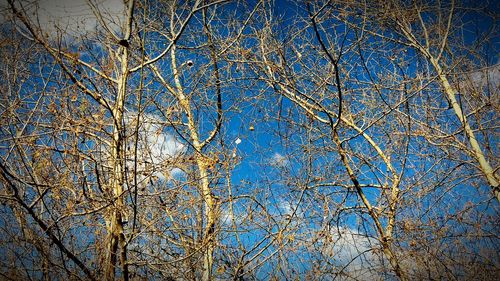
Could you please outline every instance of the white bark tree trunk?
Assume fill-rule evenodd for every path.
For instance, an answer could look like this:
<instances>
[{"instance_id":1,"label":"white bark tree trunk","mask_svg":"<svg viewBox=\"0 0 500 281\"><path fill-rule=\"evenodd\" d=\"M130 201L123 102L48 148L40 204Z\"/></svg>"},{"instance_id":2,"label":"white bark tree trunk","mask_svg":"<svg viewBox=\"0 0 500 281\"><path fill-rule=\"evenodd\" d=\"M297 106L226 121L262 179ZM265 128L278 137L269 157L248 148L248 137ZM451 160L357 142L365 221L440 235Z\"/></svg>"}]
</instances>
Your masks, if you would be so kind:
<instances>
[{"instance_id":1,"label":"white bark tree trunk","mask_svg":"<svg viewBox=\"0 0 500 281\"><path fill-rule=\"evenodd\" d=\"M478 141L471 127L456 98L456 92L449 82L448 78L442 69L438 61L434 57L430 56L430 61L438 75L447 97L452 107L454 112L460 121L464 128L465 133L470 143L474 157L478 163L481 171L485 176L496 198L500 202L499 180L495 174L493 169L486 158Z\"/></svg>"}]
</instances>

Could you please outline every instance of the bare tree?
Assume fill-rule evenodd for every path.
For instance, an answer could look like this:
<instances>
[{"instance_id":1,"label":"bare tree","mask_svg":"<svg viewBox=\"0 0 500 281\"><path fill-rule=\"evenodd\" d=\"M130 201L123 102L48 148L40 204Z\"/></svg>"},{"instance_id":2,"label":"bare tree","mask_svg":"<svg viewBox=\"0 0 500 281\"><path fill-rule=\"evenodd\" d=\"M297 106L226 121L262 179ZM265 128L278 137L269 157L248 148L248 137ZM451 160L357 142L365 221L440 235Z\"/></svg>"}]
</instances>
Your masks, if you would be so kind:
<instances>
[{"instance_id":1,"label":"bare tree","mask_svg":"<svg viewBox=\"0 0 500 281\"><path fill-rule=\"evenodd\" d=\"M473 172L465 167L467 160L455 153L465 153L479 159L473 144L471 149L452 132L446 133L455 126L443 108L436 108L422 97L435 90L433 78L426 79L416 70L425 65L412 52L412 45L391 36L372 19L380 15L380 8L359 4L346 5L329 1L297 4L293 29L287 19L281 20L268 10L263 10L264 26L255 31L255 40L259 42L259 49L255 49L255 70L267 88L298 106L289 110L307 118L292 117L287 121L315 132L317 140L324 140L319 146L305 145L303 140L295 140L296 146L315 147L312 153L321 155L319 151L337 151L337 156L329 154L331 166L340 165L346 170L342 177L336 170L314 180L308 178L299 180L305 186L343 188L345 193L355 192L360 204L351 211L348 196L327 201L345 200L339 205L333 204L341 215L345 208L362 219L365 233L376 237L376 243L362 249L375 252L378 246L383 254L381 264L387 261L392 271L400 279L409 279L418 274L412 268L413 261L405 255L407 250L415 245L413 239L406 240L404 232L408 233L408 222L413 217L424 226L434 229L428 235L442 237L435 222L440 221L450 226L449 230L452 234L458 226L448 220L468 211L463 196L456 197L455 208L446 213L432 212L419 204L427 201L430 194L441 194L434 202L446 209L446 202L461 192L464 184L475 184ZM471 112L483 111L481 130L485 135L484 140L491 140L493 132L489 124L492 113L475 101L477 107ZM428 276L440 276L444 271L449 278L457 278L460 267L449 262L446 270L429 267L421 270L435 271ZM460 250L451 246L443 251L443 256L458 258ZM477 268L488 268L493 264L478 258ZM491 240L480 233L484 230L470 229L472 233L477 233L486 244ZM484 229L495 228L489 218L483 218ZM422 206L416 218L411 210L414 205ZM463 237L458 234L456 243L464 243ZM384 11L390 12L399 10L391 6ZM302 173L311 176L311 170L303 169ZM382 266L378 271L387 274L387 269ZM474 208L480 208L484 203L477 202ZM484 98L483 102L489 104L490 98ZM297 135L304 135L306 130L299 131ZM487 149L493 156L494 150ZM324 141L332 141L330 146Z\"/></svg>"},{"instance_id":2,"label":"bare tree","mask_svg":"<svg viewBox=\"0 0 500 281\"><path fill-rule=\"evenodd\" d=\"M17 94L21 100L26 100L25 92L30 82L36 89L45 86L33 95L38 101L30 115L21 115L19 129L5 133L8 151L18 147L24 167L15 168L8 164L1 164L5 186L11 188L14 198L39 225L64 254L91 279L104 275L106 280L131 277L130 266L138 266L142 261L129 257L128 249L135 249L148 225L140 209L155 190L151 184L162 185L172 180L172 169L176 166L188 174L185 185L193 185L202 196L195 201L201 204L193 231L203 224L203 230L189 241L180 236L185 251L181 260L203 253L203 280L211 280L216 236L217 203L210 186L216 181L219 154L207 149L222 128L222 86L218 51L215 40L220 40L213 31L213 22L220 22L214 13L223 2L168 3L156 2L151 6L135 1L128 1L122 6L122 14L108 14L105 6L89 1L87 10L96 21L98 30L96 34L67 34L63 29L75 26L56 26L55 30L44 25L41 19L30 16L40 8L9 0L9 9L17 28L25 38L18 39L36 46L40 55L26 63L26 76L32 75L32 65L40 64L40 82L26 77L23 81L30 81L20 85ZM60 225L48 226L45 218L38 215L36 209L49 213L55 222L65 220L71 228L78 217L94 217L98 224L82 227L96 232L97 251L103 262L92 261L101 271L94 272L80 258L91 253L80 254L66 247L76 238L64 238L53 233L53 228L60 232ZM62 186L77 201L60 214L53 214L60 204L68 204L66 198L44 207L45 199L55 192L55 186ZM16 142L25 135L30 140L44 131L52 132L53 141L48 137L36 138L47 142L43 155L31 149L38 147ZM41 179L25 181L26 176L39 178L42 172L52 174L58 170L69 174L64 178L55 176L53 184ZM38 198L34 200L17 196L20 183L37 190ZM26 165L26 160L36 157L44 171ZM19 77L10 77L8 68L4 73L14 86ZM101 245L101 227L105 227L106 238ZM189 53L198 54L199 60L187 59ZM191 34L190 42L181 39L185 32ZM206 38L195 36L196 31L203 31ZM162 139L153 141L148 134L154 134ZM6 94L13 95L15 88L5 89ZM65 93L65 99L56 95L58 91ZM6 153L2 163L13 157ZM166 97L158 96L158 91L165 91ZM181 159L179 153L193 154ZM15 170L26 171L27 175L17 174ZM194 18L201 20L202 24L192 23ZM13 103L6 97L9 105L23 107ZM197 84L188 84L190 76ZM211 123L213 127L208 132L205 128ZM149 46L149 40L160 42ZM82 211L71 211L77 205ZM99 223L100 218L104 218L105 226ZM165 17L169 25L163 28ZM79 44L72 44L75 36ZM196 210L185 209L184 214ZM14 71L20 70L13 62ZM199 268L194 266L196 277ZM38 111L40 116L33 120Z\"/></svg>"},{"instance_id":3,"label":"bare tree","mask_svg":"<svg viewBox=\"0 0 500 281\"><path fill-rule=\"evenodd\" d=\"M392 1L388 3L379 3L372 7L378 11L377 20L383 27L387 27L395 36L384 37L384 33L378 34L386 39L415 50L419 56L423 58L433 71L436 82L440 84L444 98L448 101L450 108L456 116L467 139L468 144L463 145L463 150L474 158L479 169L487 180L495 196L500 200L499 185L499 179L495 171L499 168L492 167L491 161L495 158L484 148L489 146L483 139L482 134L488 134L481 124L485 122L483 116L489 116L488 109L492 97L482 89L460 86L459 81L467 78L460 72L480 71L483 51L473 49L489 42L492 30L485 30L480 34L465 34L469 25L464 18L466 15L479 17L487 22L489 16L482 11L483 7L477 7L476 16L473 9L469 14L457 1L449 1L437 3L423 2L418 1L408 4L397 1ZM467 45L468 37L474 37L475 42ZM463 69L460 65L467 65L467 69Z\"/></svg>"},{"instance_id":4,"label":"bare tree","mask_svg":"<svg viewBox=\"0 0 500 281\"><path fill-rule=\"evenodd\" d=\"M494 58L496 26L481 6L455 2L399 2L289 1L286 5L272 1L85 1L67 10L75 14L50 15L52 1L8 1L3 8L0 47L0 220L0 250L5 257L0 263L0 273L4 279L90 279L241 280L336 279L343 280L404 279L491 279L499 269L497 148L498 68ZM477 26L471 19L480 16L487 22Z\"/></svg>"}]
</instances>

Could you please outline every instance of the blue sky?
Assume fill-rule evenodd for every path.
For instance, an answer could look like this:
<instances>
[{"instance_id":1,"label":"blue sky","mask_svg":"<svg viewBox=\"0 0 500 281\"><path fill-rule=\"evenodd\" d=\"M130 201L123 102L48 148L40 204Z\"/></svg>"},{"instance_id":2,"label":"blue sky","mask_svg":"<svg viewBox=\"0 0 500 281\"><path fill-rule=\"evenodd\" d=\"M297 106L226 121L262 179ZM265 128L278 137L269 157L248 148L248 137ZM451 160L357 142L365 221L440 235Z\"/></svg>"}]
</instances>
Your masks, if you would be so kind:
<instances>
[{"instance_id":1,"label":"blue sky","mask_svg":"<svg viewBox=\"0 0 500 281\"><path fill-rule=\"evenodd\" d=\"M270 234L286 227L285 245L294 245L298 250L287 261L300 272L314 267L311 257L317 255L327 260L330 254L311 250L310 242L317 248L330 243L322 240L312 243L318 231L327 230L340 249L332 249L325 246L322 250L336 253L331 262L342 264L360 252L368 251L375 243L376 233L367 213L360 209L361 203L353 190L344 186L351 185L331 137L329 127L311 119L281 92L276 92L262 80L252 79L260 75L265 78L264 72L257 64L250 68L249 63L231 76L224 72L223 104L224 122L221 132L205 152L225 155L231 167L230 175L232 196L247 196L234 202L232 215L228 203L222 206L221 212L223 219L221 237L226 246L237 246L237 241L231 220L236 223L246 250L250 249L263 239L265 243L254 249L252 254L271 242L263 257L272 254L278 249L276 233ZM408 195L402 214L430 225L436 221L452 228L460 224L447 221L468 204L478 204L475 210L493 216L497 214L498 202L487 202L488 187L478 174L467 155L452 147L438 148L424 143L424 136L411 136L406 166L402 172L406 137L399 134L405 130L404 113L411 112L417 121L435 118L433 125L444 123L446 132L460 131L460 125L440 94L438 85L434 84L424 91L415 92L407 109L403 103L366 131L391 157L395 169L404 176L401 186L404 192L417 196L416 189L423 190L419 201ZM361 51L367 63L366 72L354 47L340 62L341 76L345 90L345 114L352 114L356 124L364 128L367 123L387 113L389 106L394 106L406 93L401 90L402 76L396 64L400 64L407 77L430 76L425 64L413 51L401 52L398 46L388 44L379 49L379 38L368 37ZM286 41L287 32L307 26L307 12L304 7L296 7L288 1L275 1L271 15L281 23L273 28L278 41L282 40L287 42L284 53L299 89L315 98L335 113L338 102L335 86L317 87L317 82L328 75L332 84L331 66L320 49L311 29L302 34L306 37ZM140 131L141 139L140 147L147 151L140 157L151 158L153 166L159 167L174 156L194 153L181 135L188 140L186 130L173 130L166 122L166 109L175 106L175 100L156 80L150 71L146 69L144 83L150 89L143 94L143 102L148 103ZM187 93L192 94L202 139L214 127L215 89L207 86L213 79L208 53L193 49L178 49L179 64L192 60L195 66L183 69L182 82ZM350 154L349 160L362 184L385 185L388 180L387 167L369 144L354 130L342 125L339 132ZM89 11L84 11L76 4L68 7L73 22L64 22L72 32L95 32L96 24ZM150 173L173 192L177 183L189 182L189 178L177 169L175 173L170 170ZM178 45L186 47L200 46L207 40L200 31L200 17L196 19ZM498 33L495 29L490 45L482 45L478 50L487 56L486 65L497 65L498 59ZM82 51L81 60L105 59L105 42L98 41L86 46L92 46L87 52ZM131 78L128 117L137 113L136 96L140 73L136 71ZM228 181L223 170L212 184L214 194L228 200ZM333 32L343 32L345 27L335 19L322 24L326 29L320 35L336 39ZM365 192L372 204L387 207L379 188L366 188ZM277 263L287 259L278 254L260 272L263 279L277 268ZM470 30L487 29L492 23L471 17ZM115 15L122 7L115 1L104 7L112 13L111 19L119 21L124 18ZM157 64L172 83L168 57ZM377 267L382 261L374 253L370 252L363 257ZM53 35L50 13L41 17L42 24ZM499 76L496 66L482 76L495 81ZM235 71L236 66L220 60L220 71ZM472 179L453 178L449 181L442 171L455 171L452 177L462 174ZM158 33L149 33L148 41L165 43ZM356 40L352 29L346 37L346 48ZM490 140L494 156L498 154L498 141L494 137ZM242 43L250 49L255 47L256 40L250 38ZM363 265L358 258L348 270L359 270ZM221 24L215 32L222 37L229 35ZM268 229L256 227L255 220L268 222ZM378 92L370 79L387 87ZM96 148L89 140L81 149ZM259 59L258 49L254 48L252 58ZM186 194L195 193L194 188L186 187ZM474 41L471 34L465 34L466 41ZM194 220L196 214L193 210L186 210ZM425 105L434 107L432 111L425 112ZM407 86L415 88L417 83L409 81ZM280 73L276 76L286 82L285 75ZM436 207L447 208L441 215ZM260 204L250 201L249 196L256 198ZM304 190L315 184L324 186ZM300 15L304 22L295 24ZM413 121L412 128L422 129ZM29 82L37 84L43 82L35 79ZM103 85L103 92L113 88ZM492 231L496 230L495 225L487 225ZM151 191L156 191L159 186L151 186ZM146 163L138 169L147 170ZM78 42L67 39L67 44ZM393 49L387 55L385 48ZM104 92L109 98L113 92ZM269 58L279 60L275 54ZM229 78L242 78L238 82ZM252 34L250 29L243 34ZM28 93L30 84L25 84ZM273 46L266 46L270 52ZM490 112L492 120L496 115Z\"/></svg>"}]
</instances>

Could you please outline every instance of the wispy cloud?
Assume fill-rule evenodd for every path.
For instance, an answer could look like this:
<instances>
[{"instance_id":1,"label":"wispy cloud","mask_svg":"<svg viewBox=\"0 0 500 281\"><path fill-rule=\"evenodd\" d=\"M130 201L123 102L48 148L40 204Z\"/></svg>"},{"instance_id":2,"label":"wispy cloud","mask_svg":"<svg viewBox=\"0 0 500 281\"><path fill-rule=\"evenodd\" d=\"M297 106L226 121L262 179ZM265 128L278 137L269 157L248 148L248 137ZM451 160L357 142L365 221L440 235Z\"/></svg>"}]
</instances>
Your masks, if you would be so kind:
<instances>
[{"instance_id":1,"label":"wispy cloud","mask_svg":"<svg viewBox=\"0 0 500 281\"><path fill-rule=\"evenodd\" d=\"M225 206L221 208L221 212L220 217L221 223L226 226L232 226L234 222L237 226L238 226L242 224L245 217L246 216L242 213L244 212L239 211L236 205L233 206L233 210L230 209L229 205L225 205Z\"/></svg>"},{"instance_id":2,"label":"wispy cloud","mask_svg":"<svg viewBox=\"0 0 500 281\"><path fill-rule=\"evenodd\" d=\"M284 167L288 165L289 164L289 160L283 155L277 152L273 154L270 160L270 164L273 166L278 167Z\"/></svg>"}]
</instances>

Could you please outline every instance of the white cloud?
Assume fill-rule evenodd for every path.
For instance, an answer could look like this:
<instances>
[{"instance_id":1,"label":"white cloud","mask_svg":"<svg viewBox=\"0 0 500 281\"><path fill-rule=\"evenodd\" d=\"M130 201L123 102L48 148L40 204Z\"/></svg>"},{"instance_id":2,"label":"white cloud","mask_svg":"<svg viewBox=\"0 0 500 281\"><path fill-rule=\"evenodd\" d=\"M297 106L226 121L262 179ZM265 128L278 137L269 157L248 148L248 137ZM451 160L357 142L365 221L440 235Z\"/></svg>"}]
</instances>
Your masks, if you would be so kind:
<instances>
[{"instance_id":1,"label":"white cloud","mask_svg":"<svg viewBox=\"0 0 500 281\"><path fill-rule=\"evenodd\" d=\"M233 208L232 213L230 207L227 205L221 208L220 220L223 225L228 226L232 226L234 222L237 226L242 224L245 217L243 213L244 212L241 212L237 211L236 205L233 205Z\"/></svg>"},{"instance_id":2,"label":"white cloud","mask_svg":"<svg viewBox=\"0 0 500 281\"><path fill-rule=\"evenodd\" d=\"M93 3L97 9L104 23L114 32L119 34L125 18L126 10L123 0L90 0L39 0L37 1L16 1L16 8L21 9L21 7L25 10L31 21L37 25L39 25L43 32L53 39L62 34L66 38L67 36L78 37L84 34L93 33L99 29L103 30L103 27L94 13L89 3ZM1 0L0 7L5 12L10 11L5 0Z\"/></svg>"},{"instance_id":3,"label":"white cloud","mask_svg":"<svg viewBox=\"0 0 500 281\"><path fill-rule=\"evenodd\" d=\"M294 206L289 202L285 200L280 200L278 204L278 207L280 211L283 215L292 215L292 214L294 210Z\"/></svg>"},{"instance_id":4,"label":"white cloud","mask_svg":"<svg viewBox=\"0 0 500 281\"><path fill-rule=\"evenodd\" d=\"M274 153L270 160L270 164L273 166L278 167L284 167L288 165L289 163L289 161L285 156L281 154L276 152L277 153Z\"/></svg>"},{"instance_id":5,"label":"white cloud","mask_svg":"<svg viewBox=\"0 0 500 281\"><path fill-rule=\"evenodd\" d=\"M372 250L377 249L381 247L377 239L365 235L356 230L345 227L332 229L330 236L323 238L322 254L333 259L339 264L345 267L342 275L339 276L338 280L378 280L382 277L375 274L380 268L384 266L382 257Z\"/></svg>"},{"instance_id":6,"label":"white cloud","mask_svg":"<svg viewBox=\"0 0 500 281\"><path fill-rule=\"evenodd\" d=\"M185 174L183 170L178 167L183 163L177 163L180 157L188 148L174 136L168 133L163 130L164 126L160 118L150 114L146 114L140 117L139 122L138 156L137 159L141 173L147 177L152 176L163 180L168 179L179 179L183 178ZM127 133L131 135L135 127L137 117L133 112L125 115L125 123L128 129ZM128 152L131 164L133 162L133 138L130 139Z\"/></svg>"},{"instance_id":7,"label":"white cloud","mask_svg":"<svg viewBox=\"0 0 500 281\"><path fill-rule=\"evenodd\" d=\"M500 85L500 63L496 64L496 65L480 70L469 73L470 78L475 87L479 89L483 89L487 86L492 86L493 89L497 89Z\"/></svg>"},{"instance_id":8,"label":"white cloud","mask_svg":"<svg viewBox=\"0 0 500 281\"><path fill-rule=\"evenodd\" d=\"M279 199L277 203L277 208L270 209L270 213L279 221L285 224L289 224L293 228L299 226L301 222L305 217L305 213L308 208L302 205L297 206L297 203L283 199Z\"/></svg>"}]
</instances>

